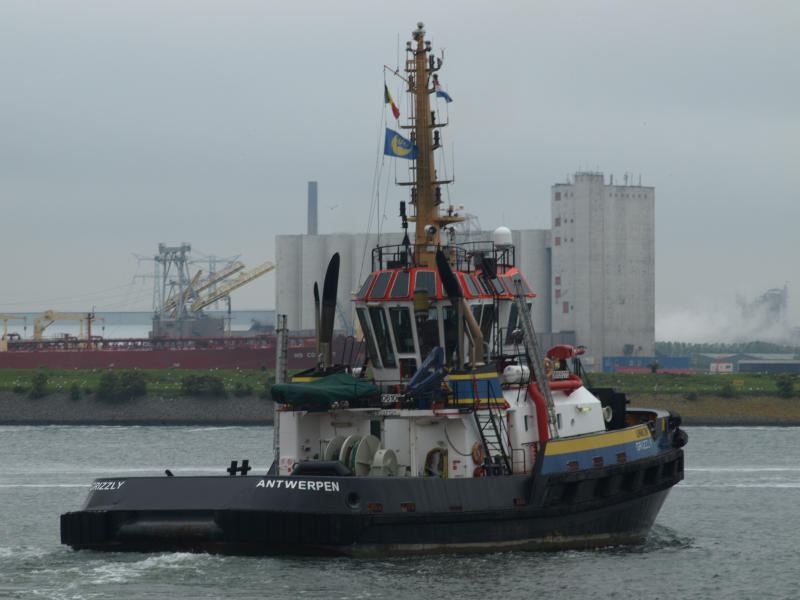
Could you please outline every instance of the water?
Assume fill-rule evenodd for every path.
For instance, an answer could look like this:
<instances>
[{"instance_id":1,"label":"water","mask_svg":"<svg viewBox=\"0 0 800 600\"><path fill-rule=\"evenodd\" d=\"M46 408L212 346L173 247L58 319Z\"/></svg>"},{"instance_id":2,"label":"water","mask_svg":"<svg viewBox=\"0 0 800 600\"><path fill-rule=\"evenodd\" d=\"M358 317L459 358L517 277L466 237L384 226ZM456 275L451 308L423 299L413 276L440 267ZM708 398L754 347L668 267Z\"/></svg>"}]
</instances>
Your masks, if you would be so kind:
<instances>
[{"instance_id":1,"label":"water","mask_svg":"<svg viewBox=\"0 0 800 600\"><path fill-rule=\"evenodd\" d=\"M95 315L105 321L96 321L92 326L92 335L99 335L107 339L147 338L152 328L153 312L106 312L98 311ZM247 331L255 320L265 324L275 324L274 310L233 310L231 314L231 329L237 331ZM10 314L26 317L26 321L12 320L8 321L8 332L19 334L24 339L32 338L34 320L42 316L42 312L20 312L6 311ZM81 332L81 324L76 321L59 321L55 322L46 329L43 335L44 339L61 338L65 335L78 336ZM204 310L204 314L214 318L227 317L227 311ZM66 311L74 315L74 311ZM84 324L84 335L86 335Z\"/></svg>"},{"instance_id":2,"label":"water","mask_svg":"<svg viewBox=\"0 0 800 600\"><path fill-rule=\"evenodd\" d=\"M246 558L170 553L152 555L75 552L59 544L59 513L80 508L92 478L117 473L161 475L166 467L176 474L222 474L230 460L248 458L258 472L271 462L272 428L122 427L0 427L0 598L108 599L289 598L559 598L797 598L796 551L800 522L796 516L800 502L800 428L687 428L691 441L686 450L686 480L672 490L646 543L636 547L549 553L510 553L392 559Z\"/></svg>"}]
</instances>

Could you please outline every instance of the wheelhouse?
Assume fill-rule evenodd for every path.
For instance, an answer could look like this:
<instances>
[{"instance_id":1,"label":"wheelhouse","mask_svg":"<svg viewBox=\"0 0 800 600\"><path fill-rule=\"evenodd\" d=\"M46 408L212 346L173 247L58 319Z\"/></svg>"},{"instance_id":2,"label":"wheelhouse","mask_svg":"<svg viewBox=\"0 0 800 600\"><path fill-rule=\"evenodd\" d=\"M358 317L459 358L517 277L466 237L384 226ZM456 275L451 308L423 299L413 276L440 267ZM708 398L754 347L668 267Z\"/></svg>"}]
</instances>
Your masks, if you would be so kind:
<instances>
[{"instance_id":1,"label":"wheelhouse","mask_svg":"<svg viewBox=\"0 0 800 600\"><path fill-rule=\"evenodd\" d=\"M517 283L530 306L535 295L514 263L513 246L498 249L491 243L452 246L445 249L458 268L454 273L458 287L480 331L482 340L478 341L468 328L459 327L458 311L447 293L437 269L415 267L404 263L403 258L409 254L407 246L378 247L373 252L373 268L354 297L357 318L376 381L389 384L407 381L420 367L426 356L436 347L442 347L447 367L459 367L458 341L461 334L463 347L469 348L478 343L483 344L486 357L515 353L514 332L520 329L520 316L514 301Z\"/></svg>"}]
</instances>

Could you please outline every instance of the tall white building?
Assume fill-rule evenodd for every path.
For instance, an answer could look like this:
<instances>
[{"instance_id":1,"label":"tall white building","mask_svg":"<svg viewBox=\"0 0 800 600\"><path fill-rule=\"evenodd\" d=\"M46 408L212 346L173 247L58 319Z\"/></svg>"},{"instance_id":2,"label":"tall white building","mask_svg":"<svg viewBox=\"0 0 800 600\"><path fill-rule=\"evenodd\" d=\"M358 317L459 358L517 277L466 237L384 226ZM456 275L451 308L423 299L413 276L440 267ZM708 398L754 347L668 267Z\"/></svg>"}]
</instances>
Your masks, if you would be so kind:
<instances>
[{"instance_id":1,"label":"tall white building","mask_svg":"<svg viewBox=\"0 0 800 600\"><path fill-rule=\"evenodd\" d=\"M575 330L577 343L587 346L587 353L598 362L603 356L654 356L655 288L654 259L654 187L605 184L602 173L577 173L571 183L552 185L552 262L553 288L552 327L554 331Z\"/></svg>"},{"instance_id":2,"label":"tall white building","mask_svg":"<svg viewBox=\"0 0 800 600\"><path fill-rule=\"evenodd\" d=\"M587 348L586 368L600 369L603 356L652 356L654 352L654 187L606 185L601 173L577 173L570 183L553 185L551 198L552 230L513 230L517 265L536 295L533 305L533 319L536 332L557 334L547 339L572 341ZM380 240L373 234L346 234L302 235L276 236L277 287L275 312L287 315L287 325L291 331L314 330L314 281L321 288L328 262L335 251L341 258L336 329L351 332L354 319L351 297L371 271L371 253ZM380 245L401 244L402 233L391 233L381 236ZM491 239L491 232L471 235L480 239Z\"/></svg>"}]
</instances>

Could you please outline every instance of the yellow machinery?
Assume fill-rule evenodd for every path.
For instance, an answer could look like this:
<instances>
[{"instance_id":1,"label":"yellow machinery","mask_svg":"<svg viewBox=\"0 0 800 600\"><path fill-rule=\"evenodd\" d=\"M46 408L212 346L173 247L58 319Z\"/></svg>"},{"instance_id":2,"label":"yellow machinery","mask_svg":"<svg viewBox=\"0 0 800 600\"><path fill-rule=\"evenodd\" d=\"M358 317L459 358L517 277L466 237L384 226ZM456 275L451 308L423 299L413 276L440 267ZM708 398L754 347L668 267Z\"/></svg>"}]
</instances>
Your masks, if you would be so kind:
<instances>
[{"instance_id":1,"label":"yellow machinery","mask_svg":"<svg viewBox=\"0 0 800 600\"><path fill-rule=\"evenodd\" d=\"M25 324L25 327L27 327L27 317L23 316L19 316L11 315L0 314L0 318L3 322L3 331L2 338L0 338L0 352L4 352L8 350L8 344L7 340L8 332L8 320L23 320Z\"/></svg>"},{"instance_id":2,"label":"yellow machinery","mask_svg":"<svg viewBox=\"0 0 800 600\"><path fill-rule=\"evenodd\" d=\"M19 316L11 315L0 314L0 320L2 320L4 325L3 333L2 337L5 339L8 333L8 320L23 320L27 327L27 317L23 316Z\"/></svg>"},{"instance_id":3,"label":"yellow machinery","mask_svg":"<svg viewBox=\"0 0 800 600\"><path fill-rule=\"evenodd\" d=\"M236 277L218 286L215 290L197 298L191 306L191 310L195 312L212 303L226 296L232 291L269 272L275 269L276 265L270 262L265 262L260 265L250 270L239 272Z\"/></svg>"},{"instance_id":4,"label":"yellow machinery","mask_svg":"<svg viewBox=\"0 0 800 600\"><path fill-rule=\"evenodd\" d=\"M239 261L235 261L215 272L209 274L205 279L200 279L202 271L198 271L190 283L186 288L170 297L167 302L164 308L165 312L169 312L172 317L177 317L179 304L183 304L189 298L196 297L198 293L206 289L232 275L244 269L244 264Z\"/></svg>"},{"instance_id":5,"label":"yellow machinery","mask_svg":"<svg viewBox=\"0 0 800 600\"><path fill-rule=\"evenodd\" d=\"M94 312L78 314L70 313L63 313L50 310L46 310L41 317L34 319L34 326L33 339L38 340L42 339L44 330L56 321L80 321L80 330L79 339L84 339L84 323L86 323L87 338L90 334L92 321L102 321L104 324L104 318L95 316Z\"/></svg>"}]
</instances>

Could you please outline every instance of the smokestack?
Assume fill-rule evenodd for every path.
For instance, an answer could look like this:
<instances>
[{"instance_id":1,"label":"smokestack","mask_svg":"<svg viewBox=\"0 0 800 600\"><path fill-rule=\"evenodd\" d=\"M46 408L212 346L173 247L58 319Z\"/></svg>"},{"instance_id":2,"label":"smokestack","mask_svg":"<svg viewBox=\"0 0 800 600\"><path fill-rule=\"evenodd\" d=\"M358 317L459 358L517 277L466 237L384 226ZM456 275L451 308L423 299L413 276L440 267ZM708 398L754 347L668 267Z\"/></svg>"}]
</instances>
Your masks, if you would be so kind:
<instances>
[{"instance_id":1,"label":"smokestack","mask_svg":"<svg viewBox=\"0 0 800 600\"><path fill-rule=\"evenodd\" d=\"M318 211L317 188L317 181L308 181L308 203L307 226L307 234L312 235L317 235L318 231Z\"/></svg>"}]
</instances>

